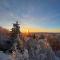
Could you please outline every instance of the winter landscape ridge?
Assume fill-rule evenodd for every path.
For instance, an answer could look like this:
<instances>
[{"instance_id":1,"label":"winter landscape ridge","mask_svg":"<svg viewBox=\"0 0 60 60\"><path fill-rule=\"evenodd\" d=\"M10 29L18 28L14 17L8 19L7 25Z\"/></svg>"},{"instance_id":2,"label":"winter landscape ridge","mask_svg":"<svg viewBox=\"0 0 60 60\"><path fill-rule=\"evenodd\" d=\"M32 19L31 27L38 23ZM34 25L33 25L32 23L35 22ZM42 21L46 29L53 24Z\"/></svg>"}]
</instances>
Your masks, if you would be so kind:
<instances>
[{"instance_id":1,"label":"winter landscape ridge","mask_svg":"<svg viewBox=\"0 0 60 60\"><path fill-rule=\"evenodd\" d=\"M60 0L0 0L0 60L60 60Z\"/></svg>"},{"instance_id":2,"label":"winter landscape ridge","mask_svg":"<svg viewBox=\"0 0 60 60\"><path fill-rule=\"evenodd\" d=\"M12 52L7 50L10 48L8 48L10 44L11 43L7 41L10 41L11 36L10 38L11 32L1 27L0 30L0 60L60 60L60 33L52 33L44 32L46 33L42 32L37 32L39 33L33 32L35 33L31 32L33 33L28 32L28 34L24 33L20 33L20 37L16 38L21 40L23 40L21 41L19 41L23 44L23 47L21 45L22 49L20 52L16 47L16 52L15 50L11 51L14 53L10 53ZM16 45L15 43L14 47ZM22 42L22 41L24 42L23 43Z\"/></svg>"}]
</instances>

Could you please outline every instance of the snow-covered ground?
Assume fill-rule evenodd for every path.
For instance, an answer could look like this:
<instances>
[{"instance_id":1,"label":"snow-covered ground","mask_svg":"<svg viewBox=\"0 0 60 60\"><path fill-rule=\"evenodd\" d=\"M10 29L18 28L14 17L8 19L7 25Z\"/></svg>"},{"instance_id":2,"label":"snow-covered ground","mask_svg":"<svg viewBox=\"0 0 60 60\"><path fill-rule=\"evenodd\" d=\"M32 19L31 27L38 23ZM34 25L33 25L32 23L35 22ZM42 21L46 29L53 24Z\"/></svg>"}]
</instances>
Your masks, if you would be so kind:
<instances>
[{"instance_id":1,"label":"snow-covered ground","mask_svg":"<svg viewBox=\"0 0 60 60\"><path fill-rule=\"evenodd\" d=\"M60 50L55 52L56 56L58 56L60 59Z\"/></svg>"},{"instance_id":2,"label":"snow-covered ground","mask_svg":"<svg viewBox=\"0 0 60 60\"><path fill-rule=\"evenodd\" d=\"M19 50L13 51L13 53L12 54L2 53L4 52L0 51L0 60L60 60L60 58L55 55L55 53L54 53L49 45L50 44L45 43L48 41L41 39L43 40L38 40L37 42L31 41L33 40L29 41L28 40L28 44L31 44L32 43L31 47L33 48L29 49L29 52L28 49L24 49L23 55L20 51L19 53ZM34 48L36 45L37 48L36 49Z\"/></svg>"},{"instance_id":3,"label":"snow-covered ground","mask_svg":"<svg viewBox=\"0 0 60 60\"><path fill-rule=\"evenodd\" d=\"M0 60L26 60L24 58L25 58L24 55L26 56L25 54L23 55L18 53L18 55L16 59L11 56L13 55L9 55L2 52L0 52ZM45 54L40 54L36 56L38 56L38 60L60 60L58 57L56 57L52 52L51 55L52 53L51 57L49 54L48 56ZM26 59L27 60L28 60L30 59ZM33 60L32 58L31 60ZM27 58L28 58L29 57L27 57Z\"/></svg>"},{"instance_id":4,"label":"snow-covered ground","mask_svg":"<svg viewBox=\"0 0 60 60\"><path fill-rule=\"evenodd\" d=\"M11 55L6 54L1 51L0 52L0 60L12 60Z\"/></svg>"}]
</instances>

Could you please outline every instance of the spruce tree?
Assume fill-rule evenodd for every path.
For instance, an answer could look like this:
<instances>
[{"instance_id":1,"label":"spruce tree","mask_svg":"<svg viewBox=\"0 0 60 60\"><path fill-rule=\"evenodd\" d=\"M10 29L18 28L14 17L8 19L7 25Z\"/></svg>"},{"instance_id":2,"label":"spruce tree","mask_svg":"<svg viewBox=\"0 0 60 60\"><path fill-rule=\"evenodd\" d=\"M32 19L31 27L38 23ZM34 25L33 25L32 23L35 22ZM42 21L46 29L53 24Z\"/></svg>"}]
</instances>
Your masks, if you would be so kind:
<instances>
[{"instance_id":1,"label":"spruce tree","mask_svg":"<svg viewBox=\"0 0 60 60\"><path fill-rule=\"evenodd\" d=\"M17 43L18 45L17 40L18 42L17 38L18 34L20 37L20 27L18 23L18 20L17 22L13 24L13 28L12 28L10 36L10 40L6 43L8 43L8 46L10 51L14 50L14 46L13 48L14 43Z\"/></svg>"}]
</instances>

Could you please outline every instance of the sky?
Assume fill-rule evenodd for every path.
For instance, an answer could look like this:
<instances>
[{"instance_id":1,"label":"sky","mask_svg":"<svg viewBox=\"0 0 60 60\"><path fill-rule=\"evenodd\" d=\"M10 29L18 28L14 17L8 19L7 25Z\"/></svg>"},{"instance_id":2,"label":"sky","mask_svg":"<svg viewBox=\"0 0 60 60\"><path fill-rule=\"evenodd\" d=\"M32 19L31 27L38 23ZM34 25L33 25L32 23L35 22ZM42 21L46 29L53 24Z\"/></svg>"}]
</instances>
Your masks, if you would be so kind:
<instances>
[{"instance_id":1,"label":"sky","mask_svg":"<svg viewBox=\"0 0 60 60\"><path fill-rule=\"evenodd\" d=\"M21 31L23 32L27 31L28 28L30 32L60 32L60 0L0 0L0 26L1 26L10 30L12 28L12 24L16 22L18 20L19 23L21 27Z\"/></svg>"}]
</instances>

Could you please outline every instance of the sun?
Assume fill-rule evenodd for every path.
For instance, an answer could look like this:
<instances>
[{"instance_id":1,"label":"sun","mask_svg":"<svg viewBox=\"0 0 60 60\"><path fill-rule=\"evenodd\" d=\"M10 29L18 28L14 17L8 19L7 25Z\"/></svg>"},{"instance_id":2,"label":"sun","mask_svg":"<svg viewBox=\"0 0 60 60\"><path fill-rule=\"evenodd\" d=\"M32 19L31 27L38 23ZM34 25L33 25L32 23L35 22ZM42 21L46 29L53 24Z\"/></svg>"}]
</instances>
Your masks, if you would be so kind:
<instances>
[{"instance_id":1,"label":"sun","mask_svg":"<svg viewBox=\"0 0 60 60\"><path fill-rule=\"evenodd\" d=\"M29 33L29 29L27 29L26 33Z\"/></svg>"}]
</instances>

